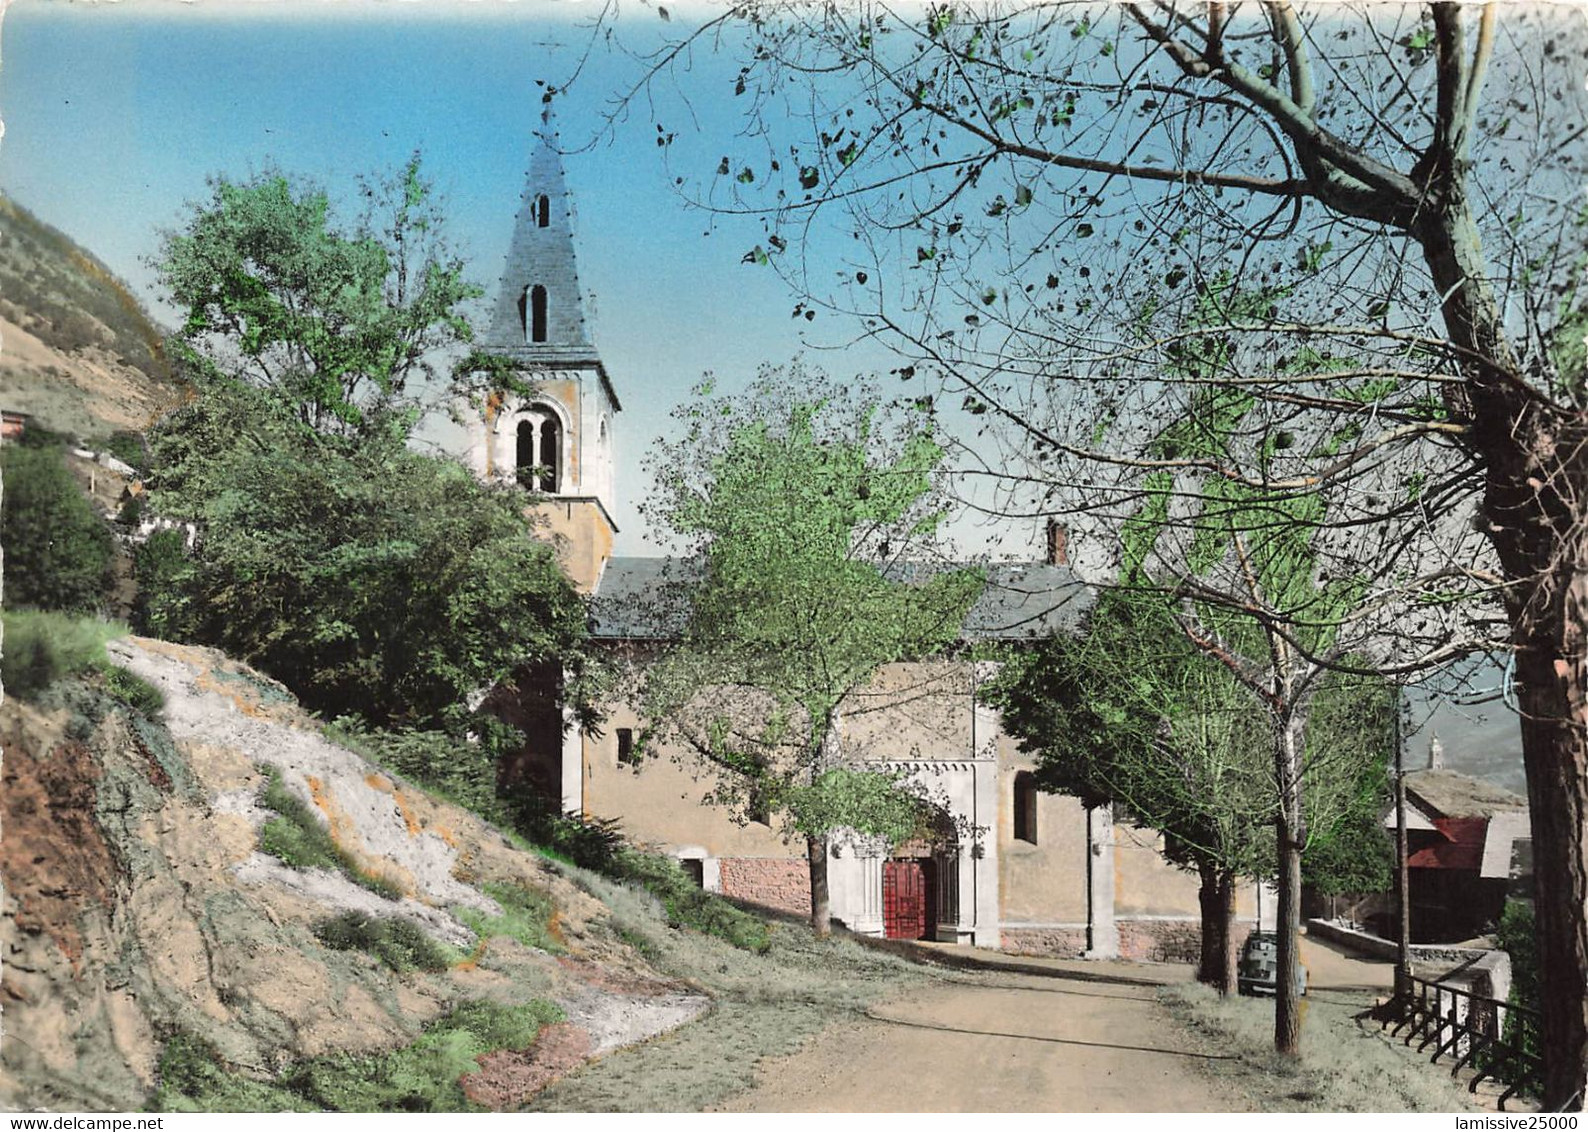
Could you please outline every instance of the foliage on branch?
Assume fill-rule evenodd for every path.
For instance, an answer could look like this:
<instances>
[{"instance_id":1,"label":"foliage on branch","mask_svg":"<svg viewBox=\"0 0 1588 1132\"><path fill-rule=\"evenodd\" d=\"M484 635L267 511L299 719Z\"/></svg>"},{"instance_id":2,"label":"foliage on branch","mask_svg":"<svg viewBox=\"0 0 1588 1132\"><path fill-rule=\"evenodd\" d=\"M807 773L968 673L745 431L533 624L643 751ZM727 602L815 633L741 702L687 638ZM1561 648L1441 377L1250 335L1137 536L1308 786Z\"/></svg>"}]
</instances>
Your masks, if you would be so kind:
<instances>
[{"instance_id":1,"label":"foliage on branch","mask_svg":"<svg viewBox=\"0 0 1588 1132\"><path fill-rule=\"evenodd\" d=\"M469 698L529 662L554 660L581 668L584 607L559 569L550 545L533 538L518 495L484 486L459 464L410 451L401 434L372 433L355 439L307 428L293 407L264 391L222 379L209 383L195 402L169 417L152 435L153 505L164 516L196 522L201 534L190 556L148 577L147 628L160 635L212 644L265 670L291 688L309 708L331 715L358 714L376 724L432 727L458 724Z\"/></svg>"},{"instance_id":2,"label":"foliage on branch","mask_svg":"<svg viewBox=\"0 0 1588 1132\"><path fill-rule=\"evenodd\" d=\"M209 200L193 207L182 230L167 233L155 267L185 319L175 340L179 359L197 374L243 379L284 402L297 420L319 431L355 434L390 428L409 431L425 406L425 384L434 381L444 353L459 351L473 341L466 306L484 292L465 278L463 263L444 237L443 210L416 154L393 175L360 181L361 214L351 225L341 221L327 192L272 169L241 182L214 177ZM493 374L492 358L474 353L455 369L454 395L464 379Z\"/></svg>"},{"instance_id":3,"label":"foliage on branch","mask_svg":"<svg viewBox=\"0 0 1588 1132\"><path fill-rule=\"evenodd\" d=\"M688 611L687 627L677 648L647 673L643 702L655 735L678 738L722 770L723 789L742 806L782 808L806 837L824 837L841 826L902 841L920 825L924 802L892 776L858 769L865 753L844 751L835 728L848 700L886 664L928 656L953 642L982 584L977 571L943 568L928 556L943 513L933 493L933 474L943 454L927 422L914 414L889 425L874 398L846 396L797 365L785 371L766 370L748 395L714 398L708 385L678 415L684 434L659 452L657 512L685 541L701 571L674 596Z\"/></svg>"}]
</instances>

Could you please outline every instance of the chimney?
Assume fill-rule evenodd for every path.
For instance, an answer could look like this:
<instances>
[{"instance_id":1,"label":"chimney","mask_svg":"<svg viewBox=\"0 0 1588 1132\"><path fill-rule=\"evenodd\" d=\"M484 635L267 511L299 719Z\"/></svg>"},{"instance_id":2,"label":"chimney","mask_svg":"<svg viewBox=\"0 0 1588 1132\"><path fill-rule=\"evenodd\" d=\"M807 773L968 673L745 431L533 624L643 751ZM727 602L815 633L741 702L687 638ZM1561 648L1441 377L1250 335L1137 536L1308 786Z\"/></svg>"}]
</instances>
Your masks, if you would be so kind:
<instances>
[{"instance_id":1,"label":"chimney","mask_svg":"<svg viewBox=\"0 0 1588 1132\"><path fill-rule=\"evenodd\" d=\"M1056 520L1048 519L1046 526L1046 561L1049 566L1069 566L1067 528Z\"/></svg>"}]
</instances>

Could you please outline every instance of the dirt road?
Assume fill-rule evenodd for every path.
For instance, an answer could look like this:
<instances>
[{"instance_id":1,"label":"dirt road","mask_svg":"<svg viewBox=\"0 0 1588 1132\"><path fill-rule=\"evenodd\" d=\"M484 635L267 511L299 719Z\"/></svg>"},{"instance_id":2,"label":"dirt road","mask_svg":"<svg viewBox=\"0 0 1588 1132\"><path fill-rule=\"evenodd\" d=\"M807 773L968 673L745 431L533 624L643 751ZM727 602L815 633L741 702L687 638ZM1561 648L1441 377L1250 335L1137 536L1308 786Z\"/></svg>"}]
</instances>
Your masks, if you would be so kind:
<instances>
[{"instance_id":1,"label":"dirt road","mask_svg":"<svg viewBox=\"0 0 1588 1132\"><path fill-rule=\"evenodd\" d=\"M1246 1108L1244 1101L1201 1071L1208 1058L1193 1051L1155 1000L1158 985L1186 978L1185 967L994 959L994 969L959 976L878 1005L863 1022L830 1028L798 1054L762 1063L755 1088L734 1098L731 1111L773 1112L962 1111L1226 1111Z\"/></svg>"}]
</instances>

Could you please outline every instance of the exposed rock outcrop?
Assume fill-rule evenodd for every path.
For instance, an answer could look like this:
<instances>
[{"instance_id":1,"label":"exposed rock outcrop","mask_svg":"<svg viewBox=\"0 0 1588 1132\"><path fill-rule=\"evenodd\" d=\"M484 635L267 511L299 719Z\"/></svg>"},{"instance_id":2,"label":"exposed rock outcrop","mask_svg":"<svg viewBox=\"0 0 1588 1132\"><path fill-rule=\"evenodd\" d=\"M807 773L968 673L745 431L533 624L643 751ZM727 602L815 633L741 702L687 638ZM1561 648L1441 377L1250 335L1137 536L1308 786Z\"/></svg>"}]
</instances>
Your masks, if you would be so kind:
<instances>
[{"instance_id":1,"label":"exposed rock outcrop","mask_svg":"<svg viewBox=\"0 0 1588 1132\"><path fill-rule=\"evenodd\" d=\"M212 651L131 638L110 644L112 658L164 692L163 727L121 709L94 716L69 707L48 713L10 699L0 709L0 740L5 744L3 854L4 1033L0 1103L8 1108L133 1109L147 1104L159 1085L160 1051L177 1034L203 1042L230 1071L268 1082L288 1067L329 1053L389 1050L415 1040L426 1024L469 999L509 1006L542 999L559 1004L567 1021L546 1026L531 1049L492 1051L461 1084L475 1104L511 1106L583 1058L666 1029L698 1014L706 1000L661 976L603 926L605 907L471 813L435 800L331 742L279 687ZM365 950L334 950L315 933L329 918L351 911L405 921L458 952L446 970L398 972ZM324 824L355 870L297 869L260 851L260 827L274 816L260 801L272 774ZM505 910L485 889L503 885L548 896L554 910L547 928L561 956L491 931ZM379 877L384 895L355 881L355 872Z\"/></svg>"}]
</instances>

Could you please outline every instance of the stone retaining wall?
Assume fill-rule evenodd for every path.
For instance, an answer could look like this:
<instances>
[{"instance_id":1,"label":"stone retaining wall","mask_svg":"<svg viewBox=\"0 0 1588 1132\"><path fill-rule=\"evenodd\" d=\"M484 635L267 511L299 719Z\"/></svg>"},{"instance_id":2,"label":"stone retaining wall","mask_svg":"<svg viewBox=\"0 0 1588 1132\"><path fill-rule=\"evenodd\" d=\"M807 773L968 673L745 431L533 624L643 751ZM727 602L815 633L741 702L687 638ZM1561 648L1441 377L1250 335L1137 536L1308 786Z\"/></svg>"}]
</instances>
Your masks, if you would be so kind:
<instances>
[{"instance_id":1,"label":"stone retaining wall","mask_svg":"<svg viewBox=\"0 0 1588 1132\"><path fill-rule=\"evenodd\" d=\"M1119 958L1134 961L1188 963L1195 964L1200 961L1201 934L1199 919L1170 919L1138 920L1120 919L1116 921L1119 938ZM1084 927L1006 928L1001 931L1001 949L1009 953L1056 958L1082 958L1087 950L1087 932ZM1253 929L1251 921L1238 921L1233 927L1236 948L1240 947Z\"/></svg>"}]
</instances>

